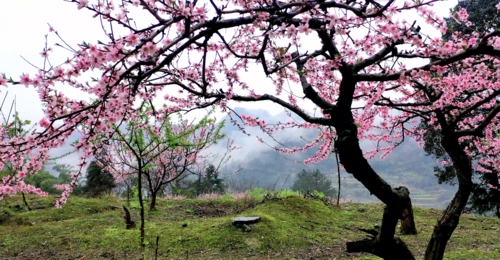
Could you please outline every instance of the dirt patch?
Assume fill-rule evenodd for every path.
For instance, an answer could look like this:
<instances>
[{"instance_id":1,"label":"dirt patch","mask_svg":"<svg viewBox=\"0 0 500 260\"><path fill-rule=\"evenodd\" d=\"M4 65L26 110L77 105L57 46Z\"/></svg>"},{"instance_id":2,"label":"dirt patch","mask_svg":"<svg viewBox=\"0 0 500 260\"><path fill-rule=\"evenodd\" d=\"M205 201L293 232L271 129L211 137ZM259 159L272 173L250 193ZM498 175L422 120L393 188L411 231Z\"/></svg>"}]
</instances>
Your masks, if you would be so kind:
<instances>
[{"instance_id":1,"label":"dirt patch","mask_svg":"<svg viewBox=\"0 0 500 260\"><path fill-rule=\"evenodd\" d=\"M201 204L191 205L190 210L198 217L204 217L213 218L226 216L231 215L238 214L246 210L255 206L256 205L252 203L242 204L234 204L224 203L217 201L210 201Z\"/></svg>"}]
</instances>

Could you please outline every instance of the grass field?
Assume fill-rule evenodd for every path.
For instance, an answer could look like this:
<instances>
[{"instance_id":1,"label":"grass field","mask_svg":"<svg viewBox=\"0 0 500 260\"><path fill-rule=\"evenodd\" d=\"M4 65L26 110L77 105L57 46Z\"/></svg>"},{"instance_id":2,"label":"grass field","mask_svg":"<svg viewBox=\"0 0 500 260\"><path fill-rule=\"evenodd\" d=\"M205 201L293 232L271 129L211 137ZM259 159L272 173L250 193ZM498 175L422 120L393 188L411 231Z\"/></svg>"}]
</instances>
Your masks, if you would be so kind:
<instances>
[{"instance_id":1,"label":"grass field","mask_svg":"<svg viewBox=\"0 0 500 260\"><path fill-rule=\"evenodd\" d=\"M358 228L372 228L380 223L382 205L349 203L337 207L325 204L321 201L300 198L291 196L259 204L257 200L236 200L230 199L208 200L159 200L158 210L146 214L146 259L181 259L380 259L369 254L349 254L345 252L345 242L367 238ZM87 199L72 197L62 209L55 209L54 204L55 198L50 196L45 198L30 196L30 204L34 211L28 211L24 208L20 197L10 197L0 202L0 257L11 259L136 259L140 256L139 239L139 228L125 230L122 206L126 203L112 196L99 199ZM463 215L460 223L449 243L445 257L449 259L500 259L500 219ZM441 210L414 208L419 235L413 236L401 236L416 257L421 259L437 218L441 216ZM235 216L261 216L263 221L251 227L251 232L245 232L230 225ZM138 204L134 202L128 206L136 223L139 223Z\"/></svg>"}]
</instances>

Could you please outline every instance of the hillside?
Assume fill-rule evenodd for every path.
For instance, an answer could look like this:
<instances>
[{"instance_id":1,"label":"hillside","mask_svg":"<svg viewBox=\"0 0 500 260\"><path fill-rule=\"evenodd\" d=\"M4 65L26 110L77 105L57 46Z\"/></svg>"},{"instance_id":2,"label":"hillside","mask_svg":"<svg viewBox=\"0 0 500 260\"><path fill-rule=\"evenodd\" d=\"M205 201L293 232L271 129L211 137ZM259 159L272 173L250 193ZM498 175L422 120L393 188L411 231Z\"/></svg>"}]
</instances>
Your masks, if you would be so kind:
<instances>
[{"instance_id":1,"label":"hillside","mask_svg":"<svg viewBox=\"0 0 500 260\"><path fill-rule=\"evenodd\" d=\"M235 140L235 145L242 147L232 153L232 160L222 169L222 173L230 173L242 168L243 170L235 174L227 174L223 177L234 181L249 182L253 181L263 187L281 189L291 187L298 173L303 169L311 170L318 168L329 177L335 188L337 183L337 169L335 157L316 163L304 165L303 160L308 158L315 154L318 148L312 148L303 153L291 154L283 154L274 151L273 147L283 147L274 140L268 137L258 129L254 127L246 127L245 131L252 136L244 135L237 127L227 123L223 130L231 139ZM384 159L380 159L380 154L369 162L375 171L394 187L405 186L410 190L410 196L414 204L423 207L445 209L457 188L446 184L439 184L434 174L434 167L438 165L432 156L427 156L422 148L411 138L406 138L405 142L400 145ZM371 195L366 188L349 174L341 170L341 176L346 176L342 181L342 196L350 199L354 202L380 202L377 198ZM288 147L302 147L308 142L304 140L313 140L317 135L317 130L305 129L286 129L275 134L275 139ZM268 123L289 121L292 120L283 113L271 116L267 111L238 108L234 110L239 114L252 115L261 119L265 119ZM365 140L361 142L362 149L366 151L374 148L374 144ZM256 138L257 136L265 140L265 144L258 142Z\"/></svg>"},{"instance_id":2,"label":"hillside","mask_svg":"<svg viewBox=\"0 0 500 260\"><path fill-rule=\"evenodd\" d=\"M349 254L345 252L345 242L364 238L368 235L358 229L371 229L380 222L382 205L349 203L338 207L327 205L320 201L293 197L287 197L258 204L256 200L234 200L230 199L210 200L160 200L157 212L146 212L147 259L154 259L155 250L159 259L334 259L380 259L368 254ZM39 198L30 196L30 204L36 210L29 212L25 210L19 197L10 197L0 203L0 257L8 259L136 259L139 255L139 229L126 230L123 218L122 201L112 197L100 199L84 199L72 196L63 209L56 209L53 205L55 197ZM450 240L445 257L449 259L500 259L499 219L462 215L460 224ZM419 235L413 236L401 236L417 258L421 258L436 219L441 214L441 210L414 208ZM256 216L262 216L263 221L253 226L251 232L245 232L232 226L231 222L235 216ZM138 222L137 202L129 205L134 220ZM156 248L156 237L160 242Z\"/></svg>"}]
</instances>

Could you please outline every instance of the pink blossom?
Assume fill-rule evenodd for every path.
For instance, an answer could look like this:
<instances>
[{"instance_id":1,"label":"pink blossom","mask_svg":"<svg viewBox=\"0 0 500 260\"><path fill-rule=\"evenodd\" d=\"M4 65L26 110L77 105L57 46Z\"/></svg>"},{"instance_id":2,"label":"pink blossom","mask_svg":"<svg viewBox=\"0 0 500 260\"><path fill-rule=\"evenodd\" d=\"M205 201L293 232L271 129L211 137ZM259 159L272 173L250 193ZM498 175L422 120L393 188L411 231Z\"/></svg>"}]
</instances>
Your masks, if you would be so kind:
<instances>
[{"instance_id":1,"label":"pink blossom","mask_svg":"<svg viewBox=\"0 0 500 260\"><path fill-rule=\"evenodd\" d=\"M20 76L20 84L24 84L27 88L30 85L31 81L29 77L29 74L24 74Z\"/></svg>"},{"instance_id":2,"label":"pink blossom","mask_svg":"<svg viewBox=\"0 0 500 260\"><path fill-rule=\"evenodd\" d=\"M0 76L0 85L7 87L7 80Z\"/></svg>"},{"instance_id":3,"label":"pink blossom","mask_svg":"<svg viewBox=\"0 0 500 260\"><path fill-rule=\"evenodd\" d=\"M77 6L78 10L79 10L87 6L89 2L89 0L80 0Z\"/></svg>"},{"instance_id":4,"label":"pink blossom","mask_svg":"<svg viewBox=\"0 0 500 260\"><path fill-rule=\"evenodd\" d=\"M39 123L40 125L40 126L45 128L49 127L50 123L46 118L42 118L42 121L41 119Z\"/></svg>"}]
</instances>

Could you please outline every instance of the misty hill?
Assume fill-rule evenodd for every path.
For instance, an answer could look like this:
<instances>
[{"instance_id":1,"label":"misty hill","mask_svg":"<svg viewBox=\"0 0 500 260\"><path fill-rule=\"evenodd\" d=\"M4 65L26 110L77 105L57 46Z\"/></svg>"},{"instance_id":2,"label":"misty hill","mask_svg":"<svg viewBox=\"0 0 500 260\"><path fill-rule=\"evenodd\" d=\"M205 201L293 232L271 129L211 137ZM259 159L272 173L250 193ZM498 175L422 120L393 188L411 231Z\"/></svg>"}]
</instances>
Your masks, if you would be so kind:
<instances>
[{"instance_id":1,"label":"misty hill","mask_svg":"<svg viewBox=\"0 0 500 260\"><path fill-rule=\"evenodd\" d=\"M337 168L336 161L334 156L319 163L313 163L306 165L301 162L315 154L317 148L310 149L305 152L296 154L284 154L274 151L274 147L283 148L277 141L288 147L302 147L308 142L304 140L312 140L318 134L318 130L310 129L287 129L274 135L275 141L256 127L245 127L245 131L251 136L245 134L227 121L224 131L231 139L235 140L235 145L242 147L232 153L232 159L222 170L226 179L230 179L234 182L247 183L252 182L260 186L279 189L288 188L293 184L297 174L303 169L311 170L317 168L329 177L333 183L337 184ZM375 171L379 174L394 187L405 186L409 188L413 202L424 207L431 207L444 208L451 199L457 188L438 183L433 170L437 163L431 156L427 156L414 140L408 138L404 143L399 146L388 156L384 160L377 157L369 162ZM364 202L379 201L376 197L370 195L364 186L355 180L352 176L341 169L342 185L341 189L343 197L347 197L356 202ZM264 110L253 110L237 107L236 112L241 115L251 115L265 120L269 123L292 121L284 112L274 115ZM361 141L362 150L374 149L374 145L367 141ZM242 168L237 174L226 174ZM266 143L260 143L256 137L262 138Z\"/></svg>"}]
</instances>

